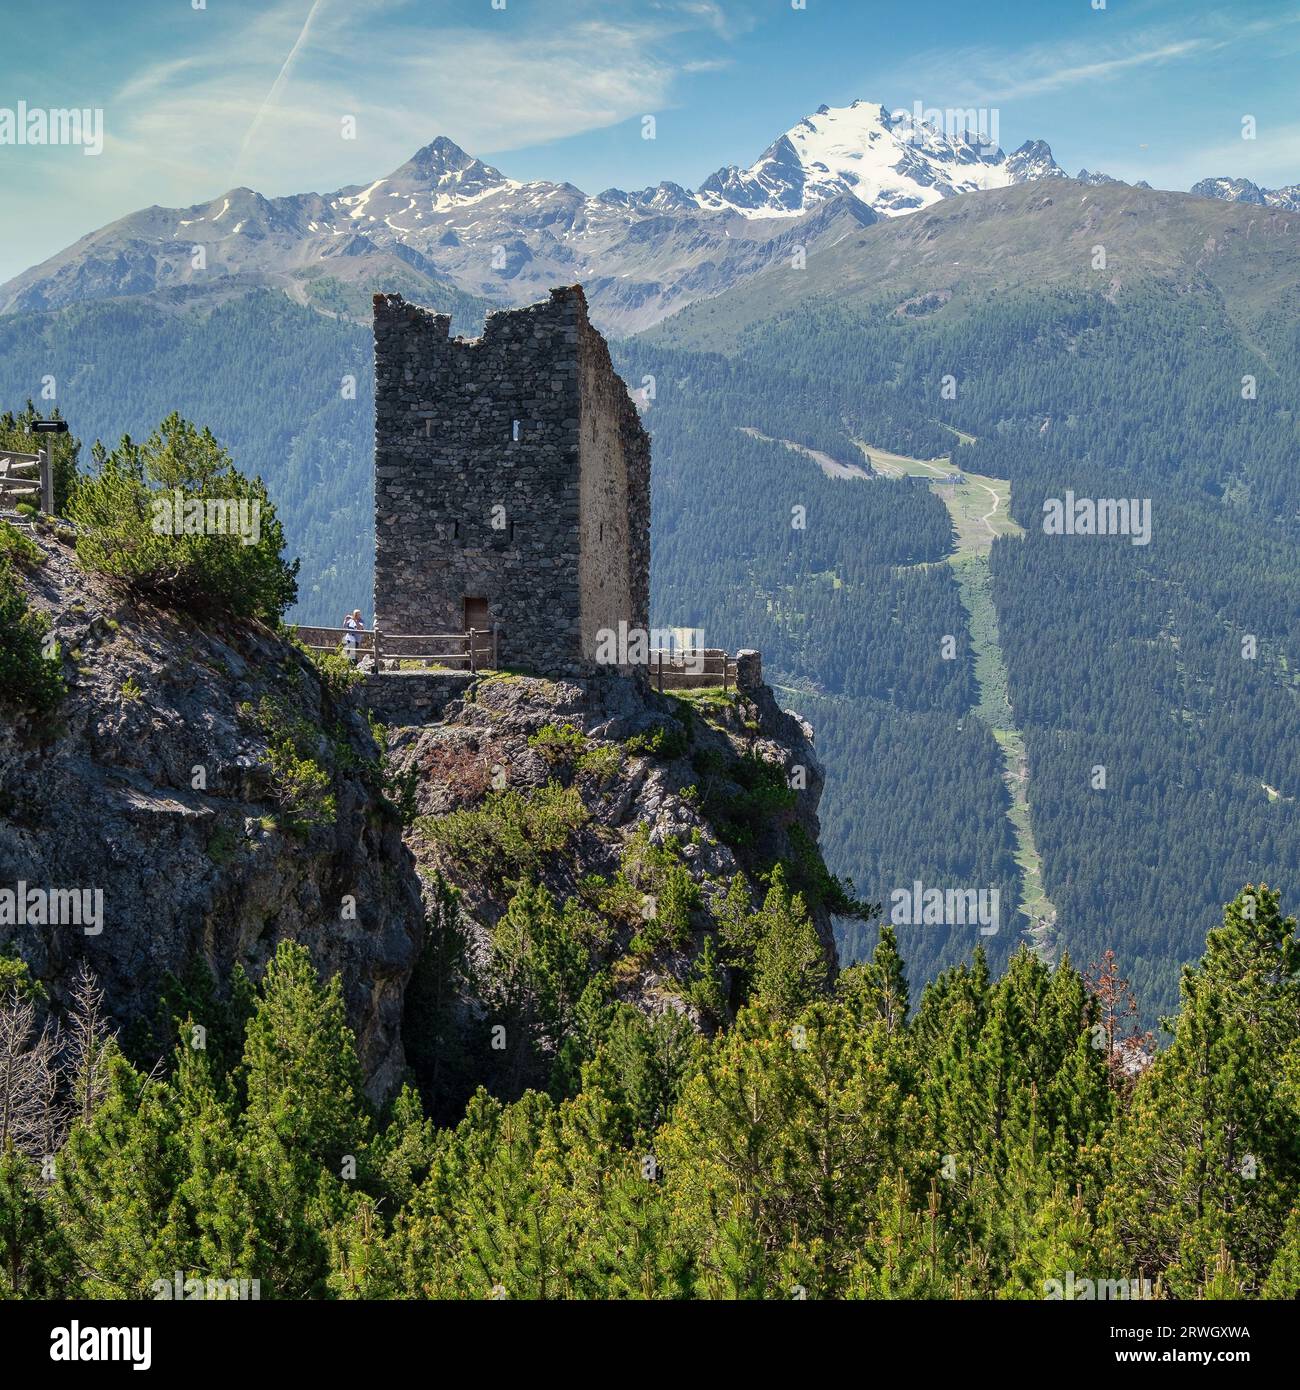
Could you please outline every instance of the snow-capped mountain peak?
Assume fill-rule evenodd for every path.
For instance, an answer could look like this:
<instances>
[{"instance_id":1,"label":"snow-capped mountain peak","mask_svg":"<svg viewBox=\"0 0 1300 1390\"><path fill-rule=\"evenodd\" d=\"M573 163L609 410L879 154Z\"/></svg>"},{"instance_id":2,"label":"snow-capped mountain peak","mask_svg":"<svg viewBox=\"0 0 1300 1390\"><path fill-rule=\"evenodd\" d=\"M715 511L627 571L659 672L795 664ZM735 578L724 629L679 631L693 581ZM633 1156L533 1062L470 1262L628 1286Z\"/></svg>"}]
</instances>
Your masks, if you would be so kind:
<instances>
[{"instance_id":1,"label":"snow-capped mountain peak","mask_svg":"<svg viewBox=\"0 0 1300 1390\"><path fill-rule=\"evenodd\" d=\"M1005 158L1005 166L1010 176L1009 182L1017 184L1047 178L1067 178L1067 174L1055 161L1050 146L1042 140L1027 141Z\"/></svg>"},{"instance_id":2,"label":"snow-capped mountain peak","mask_svg":"<svg viewBox=\"0 0 1300 1390\"><path fill-rule=\"evenodd\" d=\"M1300 183L1276 189L1264 189L1248 179L1242 178L1219 177L1201 180L1190 189L1191 194L1232 202L1238 202L1290 211L1300 211Z\"/></svg>"},{"instance_id":3,"label":"snow-capped mountain peak","mask_svg":"<svg viewBox=\"0 0 1300 1390\"><path fill-rule=\"evenodd\" d=\"M926 117L933 114L902 110L891 112L880 103L857 100L845 107L822 106L781 135L748 170L729 165L701 184L697 197L702 209L738 211L749 217L798 216L826 199L846 192L884 216L898 216L957 193L1005 186L1040 178L1065 176L1044 141L1029 141L1009 157L996 144L996 130L975 129L965 117L976 116L975 127L981 123L980 112L954 113L954 129L947 133Z\"/></svg>"},{"instance_id":4,"label":"snow-capped mountain peak","mask_svg":"<svg viewBox=\"0 0 1300 1390\"><path fill-rule=\"evenodd\" d=\"M445 136L440 136L421 149L391 174L385 182L403 190L415 188L437 194L475 196L486 188L510 182L499 170L470 155Z\"/></svg>"}]
</instances>

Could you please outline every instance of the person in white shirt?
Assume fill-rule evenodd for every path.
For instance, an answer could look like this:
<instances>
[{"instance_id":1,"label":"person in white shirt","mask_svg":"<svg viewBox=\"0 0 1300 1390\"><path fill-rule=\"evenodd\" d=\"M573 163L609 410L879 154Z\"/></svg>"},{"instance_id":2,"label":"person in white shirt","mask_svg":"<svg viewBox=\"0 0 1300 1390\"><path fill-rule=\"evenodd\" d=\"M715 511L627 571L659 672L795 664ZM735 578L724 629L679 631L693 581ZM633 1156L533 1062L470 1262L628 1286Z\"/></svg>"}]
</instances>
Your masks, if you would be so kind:
<instances>
[{"instance_id":1,"label":"person in white shirt","mask_svg":"<svg viewBox=\"0 0 1300 1390\"><path fill-rule=\"evenodd\" d=\"M361 610L355 610L345 618L343 624L344 630L344 646L346 658L351 662L355 663L358 655L359 634L365 630Z\"/></svg>"}]
</instances>

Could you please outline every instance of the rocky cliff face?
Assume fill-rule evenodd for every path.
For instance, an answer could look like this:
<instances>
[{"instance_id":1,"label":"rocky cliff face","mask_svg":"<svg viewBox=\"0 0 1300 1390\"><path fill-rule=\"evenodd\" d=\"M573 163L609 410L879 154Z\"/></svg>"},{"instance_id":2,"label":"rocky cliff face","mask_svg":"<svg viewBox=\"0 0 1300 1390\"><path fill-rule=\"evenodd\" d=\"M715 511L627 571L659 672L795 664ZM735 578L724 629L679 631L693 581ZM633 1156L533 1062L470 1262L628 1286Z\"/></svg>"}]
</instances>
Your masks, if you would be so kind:
<instances>
[{"instance_id":1,"label":"rocky cliff face","mask_svg":"<svg viewBox=\"0 0 1300 1390\"><path fill-rule=\"evenodd\" d=\"M572 1088L578 1066L592 1055L591 1040L620 1008L632 1007L666 1025L659 1038L679 1037L682 1026L709 1032L744 1000L751 982L721 936L738 889L746 912L762 906L776 864L805 903L830 974L836 963L829 908L836 894L817 849L817 808L824 780L807 725L777 708L766 686L731 694L658 695L630 676L550 681L521 675L447 676L441 694L430 693L438 677L388 673L371 679L368 697L389 707L388 746L394 780L410 789L407 842L419 868L430 923L447 923L446 885L455 889L455 953L431 939L407 1011L408 1054L428 1107L443 1119L454 1119L478 1084L507 1097L529 1086L558 1093Z\"/></svg>"},{"instance_id":2,"label":"rocky cliff face","mask_svg":"<svg viewBox=\"0 0 1300 1390\"><path fill-rule=\"evenodd\" d=\"M392 1087L404 1068L400 1031L403 991L420 947L421 910L418 888L396 817L387 809L374 774L378 754L356 702L332 697L305 656L262 627L240 625L216 635L168 613L127 602L79 568L69 546L38 537L47 559L24 577L30 605L51 617L70 687L60 710L43 728L6 710L0 725L0 888L71 889L101 896L102 920L91 927L35 921L0 921L0 947L17 950L59 1003L82 956L96 971L117 1024L153 1023L168 974L181 979L202 961L223 988L237 962L255 977L284 937L306 943L324 974L339 974L370 1087L376 1094Z\"/></svg>"},{"instance_id":3,"label":"rocky cliff face","mask_svg":"<svg viewBox=\"0 0 1300 1390\"><path fill-rule=\"evenodd\" d=\"M632 838L642 833L653 847L676 841L707 902L739 872L754 880L776 861L796 862L819 838L817 811L825 778L806 722L778 708L767 686L730 697L658 695L635 680L616 677L555 681L524 676L488 674L476 680L452 675L454 694L436 723L393 725L388 739L396 770L413 773L416 819L406 838L419 866L428 872L438 872L461 889L477 945L505 907L498 873L475 873L457 844L440 834L440 817L489 804L494 791L530 795L556 785L572 789L579 822L562 854L548 855L537 876L560 898L570 896L586 875L615 876ZM665 1006L686 1007L673 987L687 961L668 955L650 977L635 976L625 994ZM835 959L830 916L815 893L808 906L829 962ZM778 792L769 803L753 797L755 780ZM700 943L692 939L682 950L691 956ZM407 680L399 675L374 677L378 682Z\"/></svg>"},{"instance_id":4,"label":"rocky cliff face","mask_svg":"<svg viewBox=\"0 0 1300 1390\"><path fill-rule=\"evenodd\" d=\"M599 888L607 921L593 964L609 972L615 998L654 1013L671 1010L707 1027L687 988L695 959L716 925L711 911L740 872L756 905L768 870L780 861L804 896L829 965L835 955L817 835L822 773L806 724L779 710L763 685L739 695L658 696L632 677L553 681L508 674L383 674L352 690L323 678L302 652L257 624L204 632L178 616L131 603L79 569L68 545L38 537L46 559L22 578L31 605L51 617L70 687L60 710L43 724L12 710L0 721L0 889L75 889L103 896L98 922L50 922L41 910L0 915L0 949L19 952L60 1003L83 956L99 976L116 1023L146 1033L159 1022L159 997L168 980L205 965L223 991L238 963L255 979L281 938L304 942L324 975L339 974L372 1095L390 1094L410 1061L403 1034L424 1027L411 985L445 921L437 896L445 883L459 890L457 920L470 962L453 1004L463 1027L489 1018L495 996L493 936L522 880L542 885L559 904L584 902ZM387 726L372 737L371 712Z\"/></svg>"}]
</instances>

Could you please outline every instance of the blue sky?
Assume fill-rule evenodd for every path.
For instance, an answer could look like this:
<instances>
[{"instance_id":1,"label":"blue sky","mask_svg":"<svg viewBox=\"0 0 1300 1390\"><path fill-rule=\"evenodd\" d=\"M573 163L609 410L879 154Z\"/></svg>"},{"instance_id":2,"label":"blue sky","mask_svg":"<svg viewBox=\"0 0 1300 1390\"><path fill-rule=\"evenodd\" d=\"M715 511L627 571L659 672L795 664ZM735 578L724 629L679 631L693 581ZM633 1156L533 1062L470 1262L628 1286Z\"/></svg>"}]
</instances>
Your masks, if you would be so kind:
<instances>
[{"instance_id":1,"label":"blue sky","mask_svg":"<svg viewBox=\"0 0 1300 1390\"><path fill-rule=\"evenodd\" d=\"M372 181L440 133L518 178L566 179L591 192L671 179L692 187L724 163L750 164L783 129L820 104L842 105L859 96L894 108L968 106L996 109L1003 147L1042 137L1071 174L1084 166L1174 189L1208 175L1237 174L1270 187L1300 181L1300 0L1104 0L931 0L927 3L865 0L776 0L503 0L403 0L43 0L37 24L29 0L0 0L0 111L18 106L103 108L106 146L98 158L68 147L0 147L7 212L0 240L0 281L53 253L88 231L147 204L186 206L244 183L270 196ZM656 116L656 139L640 138L645 114ZM1240 138L1245 115L1256 118L1256 139ZM344 117L355 117L355 139L343 139Z\"/></svg>"}]
</instances>

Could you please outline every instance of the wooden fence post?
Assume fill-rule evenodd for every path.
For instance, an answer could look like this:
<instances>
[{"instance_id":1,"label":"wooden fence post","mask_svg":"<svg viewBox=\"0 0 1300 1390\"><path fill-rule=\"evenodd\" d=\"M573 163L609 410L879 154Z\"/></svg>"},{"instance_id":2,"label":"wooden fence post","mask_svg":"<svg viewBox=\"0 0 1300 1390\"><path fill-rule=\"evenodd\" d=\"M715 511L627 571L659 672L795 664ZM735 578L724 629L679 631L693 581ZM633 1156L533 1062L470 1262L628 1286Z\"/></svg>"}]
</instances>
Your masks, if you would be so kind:
<instances>
[{"instance_id":1,"label":"wooden fence post","mask_svg":"<svg viewBox=\"0 0 1300 1390\"><path fill-rule=\"evenodd\" d=\"M476 673L476 653L475 649L476 635L476 629L472 627L469 630L469 650L470 662L469 664L471 673Z\"/></svg>"},{"instance_id":2,"label":"wooden fence post","mask_svg":"<svg viewBox=\"0 0 1300 1390\"><path fill-rule=\"evenodd\" d=\"M499 670L499 624L494 622L492 629L492 662L493 670Z\"/></svg>"},{"instance_id":3,"label":"wooden fence post","mask_svg":"<svg viewBox=\"0 0 1300 1390\"><path fill-rule=\"evenodd\" d=\"M52 459L52 450L43 447L39 452L40 460L39 468L41 497L41 510L48 516L54 516L54 481Z\"/></svg>"},{"instance_id":4,"label":"wooden fence post","mask_svg":"<svg viewBox=\"0 0 1300 1390\"><path fill-rule=\"evenodd\" d=\"M376 622L373 631L374 669L377 673L380 669L381 657L381 630Z\"/></svg>"}]
</instances>

